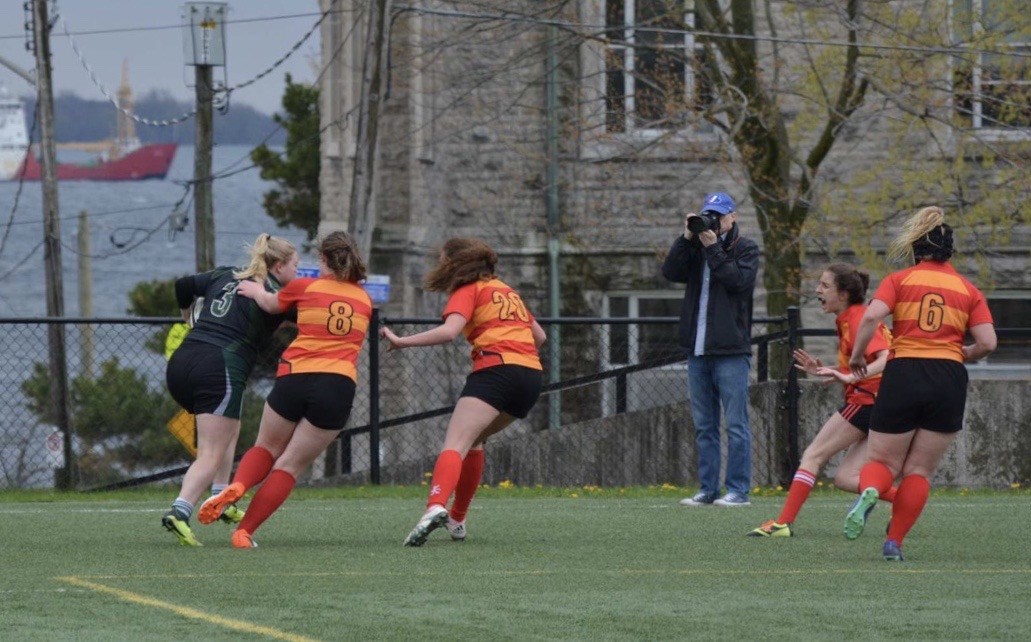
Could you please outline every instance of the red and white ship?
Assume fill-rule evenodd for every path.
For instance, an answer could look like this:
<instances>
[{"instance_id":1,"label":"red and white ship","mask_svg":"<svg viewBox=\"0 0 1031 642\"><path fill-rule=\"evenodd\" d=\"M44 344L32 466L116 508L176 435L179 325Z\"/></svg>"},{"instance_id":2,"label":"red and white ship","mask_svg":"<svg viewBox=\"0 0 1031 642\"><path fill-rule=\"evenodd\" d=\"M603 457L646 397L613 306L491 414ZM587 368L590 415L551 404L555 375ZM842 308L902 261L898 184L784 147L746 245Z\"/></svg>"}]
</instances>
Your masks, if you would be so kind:
<instances>
[{"instance_id":1,"label":"red and white ship","mask_svg":"<svg viewBox=\"0 0 1031 642\"><path fill-rule=\"evenodd\" d=\"M177 147L175 143L141 145L136 133L134 120L126 112L118 111L117 136L114 140L61 146L100 152L93 161L81 164L58 163L56 170L58 180L121 181L165 178L174 158ZM42 168L35 152L26 155L25 151L28 144L23 107L20 100L3 95L0 99L0 180L41 180ZM129 83L127 62L122 69L122 82L118 92L118 101L124 110L131 113L133 104Z\"/></svg>"}]
</instances>

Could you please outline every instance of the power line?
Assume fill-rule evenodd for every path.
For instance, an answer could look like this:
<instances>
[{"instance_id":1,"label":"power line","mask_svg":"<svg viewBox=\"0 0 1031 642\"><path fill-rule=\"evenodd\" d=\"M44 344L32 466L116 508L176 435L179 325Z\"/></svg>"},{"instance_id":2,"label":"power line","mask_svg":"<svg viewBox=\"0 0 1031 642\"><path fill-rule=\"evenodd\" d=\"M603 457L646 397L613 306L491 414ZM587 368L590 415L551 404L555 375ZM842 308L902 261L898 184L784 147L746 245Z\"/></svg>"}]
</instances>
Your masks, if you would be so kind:
<instances>
[{"instance_id":1,"label":"power line","mask_svg":"<svg viewBox=\"0 0 1031 642\"><path fill-rule=\"evenodd\" d=\"M197 111L196 107L178 116L168 119L150 119L136 115L122 106L117 99L99 80L92 65L87 61L78 44L72 35L67 21L61 13L58 17L61 21L63 29L69 43L92 82L109 101L122 113L137 122L146 125L157 127L164 127L179 124L195 116ZM283 54L268 67L253 77L235 85L218 89L212 88L216 92L221 93L227 109L230 95L237 90L245 88L257 82L271 73L289 59L314 33L330 13L339 0L332 0L329 8L325 11L318 14L319 18L310 29Z\"/></svg>"},{"instance_id":2,"label":"power line","mask_svg":"<svg viewBox=\"0 0 1031 642\"><path fill-rule=\"evenodd\" d=\"M69 32L73 36L84 36L140 32L146 32L179 29L183 28L183 24L169 24L165 25L148 25L103 29L76 31ZM225 24L238 24L255 23L303 18L320 16L322 12L306 12L308 13L286 14L249 18L225 20ZM25 34L9 34L0 36L0 40L21 39ZM347 13L354 10L338 9L329 13Z\"/></svg>"}]
</instances>

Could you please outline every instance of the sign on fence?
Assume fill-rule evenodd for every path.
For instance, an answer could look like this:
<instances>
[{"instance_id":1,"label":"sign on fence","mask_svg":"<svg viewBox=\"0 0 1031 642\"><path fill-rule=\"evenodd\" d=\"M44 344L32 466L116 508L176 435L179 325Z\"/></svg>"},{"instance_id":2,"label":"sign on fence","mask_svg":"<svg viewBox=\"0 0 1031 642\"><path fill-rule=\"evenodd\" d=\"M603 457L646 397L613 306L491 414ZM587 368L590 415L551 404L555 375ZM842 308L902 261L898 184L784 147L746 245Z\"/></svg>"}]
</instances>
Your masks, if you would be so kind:
<instances>
[{"instance_id":1,"label":"sign on fence","mask_svg":"<svg viewBox=\"0 0 1031 642\"><path fill-rule=\"evenodd\" d=\"M373 274L368 276L363 286L374 304L384 304L389 301L390 291L390 279L389 275L381 275Z\"/></svg>"},{"instance_id":2,"label":"sign on fence","mask_svg":"<svg viewBox=\"0 0 1031 642\"><path fill-rule=\"evenodd\" d=\"M372 274L361 284L369 295L373 303L377 305L388 303L390 294L390 275ZM321 275L319 266L299 265L296 274L297 277L317 278Z\"/></svg>"}]
</instances>

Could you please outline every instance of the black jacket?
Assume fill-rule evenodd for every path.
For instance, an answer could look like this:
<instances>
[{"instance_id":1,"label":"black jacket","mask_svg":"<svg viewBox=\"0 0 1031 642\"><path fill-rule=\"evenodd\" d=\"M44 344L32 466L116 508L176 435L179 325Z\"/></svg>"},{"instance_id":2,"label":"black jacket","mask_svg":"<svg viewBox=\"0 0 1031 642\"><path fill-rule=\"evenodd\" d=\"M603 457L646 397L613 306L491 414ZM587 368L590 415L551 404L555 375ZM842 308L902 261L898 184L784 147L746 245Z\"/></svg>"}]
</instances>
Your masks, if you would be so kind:
<instances>
[{"instance_id":1,"label":"black jacket","mask_svg":"<svg viewBox=\"0 0 1031 642\"><path fill-rule=\"evenodd\" d=\"M694 350L704 263L708 263L711 272L709 298L706 313L707 326L704 349L704 355L734 355L751 353L750 343L753 294L759 259L759 251L756 243L740 235L736 222L723 240L705 248L698 240L687 241L681 234L674 242L662 268L663 277L671 281L686 284L679 325L679 343L693 356Z\"/></svg>"}]
</instances>

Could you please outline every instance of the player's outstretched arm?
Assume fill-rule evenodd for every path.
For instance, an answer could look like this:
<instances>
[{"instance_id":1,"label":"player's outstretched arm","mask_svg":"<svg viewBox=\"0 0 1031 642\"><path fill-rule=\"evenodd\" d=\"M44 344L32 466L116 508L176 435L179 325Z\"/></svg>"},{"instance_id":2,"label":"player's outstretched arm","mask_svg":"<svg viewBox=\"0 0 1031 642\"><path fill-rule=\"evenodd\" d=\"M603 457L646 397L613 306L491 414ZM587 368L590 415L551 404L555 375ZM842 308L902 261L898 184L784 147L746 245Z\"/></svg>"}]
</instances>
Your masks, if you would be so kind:
<instances>
[{"instance_id":1,"label":"player's outstretched arm","mask_svg":"<svg viewBox=\"0 0 1031 642\"><path fill-rule=\"evenodd\" d=\"M254 300L261 309L267 313L272 314L277 314L282 312L282 308L279 302L277 294L266 290L263 285L251 280L243 280L238 285L237 292L241 295Z\"/></svg>"},{"instance_id":2,"label":"player's outstretched arm","mask_svg":"<svg viewBox=\"0 0 1031 642\"><path fill-rule=\"evenodd\" d=\"M462 315L453 312L445 319L444 323L437 327L417 334L402 337L397 335L387 327L382 328L380 332L381 337L387 340L390 345L388 350L400 349L410 347L430 346L448 343L454 340L461 332L467 321Z\"/></svg>"}]
</instances>

